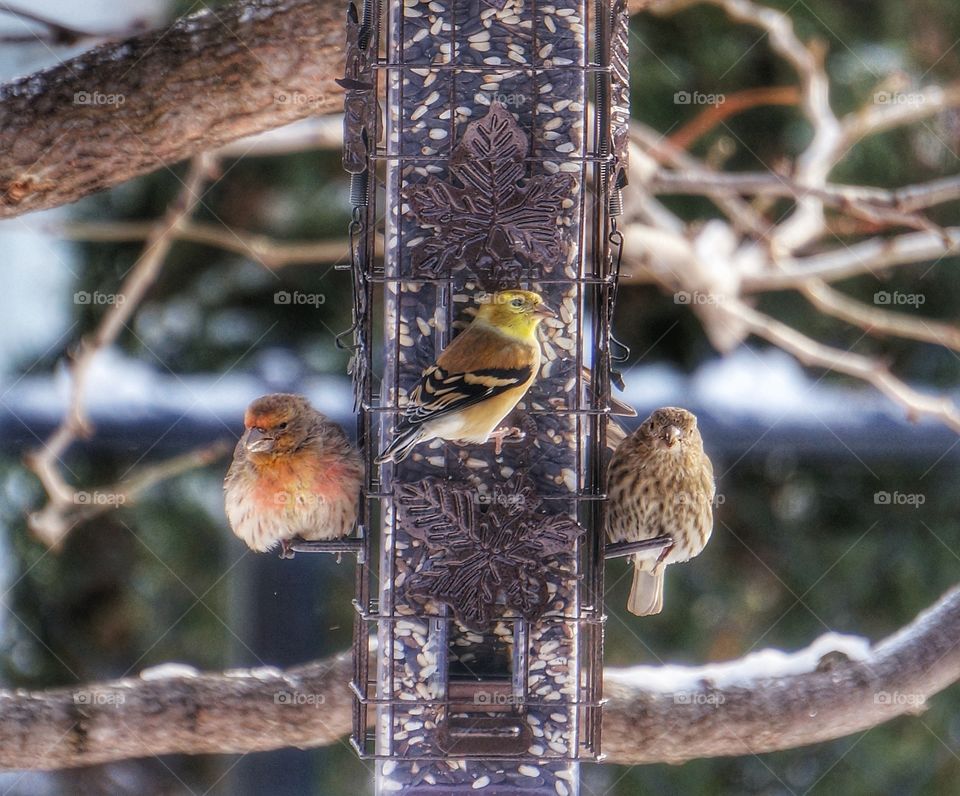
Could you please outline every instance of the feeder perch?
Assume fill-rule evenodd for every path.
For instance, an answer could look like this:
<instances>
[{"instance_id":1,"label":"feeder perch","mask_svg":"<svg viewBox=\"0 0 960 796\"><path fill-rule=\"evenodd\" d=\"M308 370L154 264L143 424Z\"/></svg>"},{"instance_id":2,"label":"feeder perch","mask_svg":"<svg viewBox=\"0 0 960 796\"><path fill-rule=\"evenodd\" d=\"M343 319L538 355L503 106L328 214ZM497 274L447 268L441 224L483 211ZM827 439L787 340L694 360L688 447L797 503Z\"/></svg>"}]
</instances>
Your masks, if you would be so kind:
<instances>
[{"instance_id":1,"label":"feeder perch","mask_svg":"<svg viewBox=\"0 0 960 796\"><path fill-rule=\"evenodd\" d=\"M604 523L603 457L610 404L610 324L615 302L620 240L615 221L625 176L628 113L626 8L622 1L406 0L386 6L370 1L348 9L344 165L351 174L354 307L352 374L367 465L360 522L364 532L356 603L353 742L360 755L377 759L377 793L577 794L579 761L601 758ZM438 440L421 444L400 464L375 465L412 388L490 293L507 287L535 290L559 316L541 324L542 364L535 383L506 423L524 430L523 442L463 446ZM377 234L383 235L383 260L375 258ZM367 643L372 633L378 640L375 656Z\"/></svg>"}]
</instances>

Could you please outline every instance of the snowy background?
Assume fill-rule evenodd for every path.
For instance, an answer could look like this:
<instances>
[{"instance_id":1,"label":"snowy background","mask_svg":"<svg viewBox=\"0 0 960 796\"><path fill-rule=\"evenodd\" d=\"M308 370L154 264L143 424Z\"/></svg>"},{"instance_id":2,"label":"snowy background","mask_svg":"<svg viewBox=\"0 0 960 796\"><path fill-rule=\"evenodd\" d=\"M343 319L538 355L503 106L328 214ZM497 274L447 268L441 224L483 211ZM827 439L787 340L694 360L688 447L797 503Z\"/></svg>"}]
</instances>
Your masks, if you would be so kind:
<instances>
[{"instance_id":1,"label":"snowy background","mask_svg":"<svg viewBox=\"0 0 960 796\"><path fill-rule=\"evenodd\" d=\"M770 647L795 651L829 630L877 639L893 631L959 579L960 518L955 500L960 452L956 435L933 423L910 424L899 409L864 386L804 369L784 353L752 343L721 359L711 350L689 310L647 286L622 289L618 334L633 347L623 397L644 415L659 405L683 405L698 413L722 497L714 539L703 557L668 577L665 613L642 621L623 613L629 577L622 561L609 565L608 663L618 665L724 661ZM77 291L113 291L140 251L137 244L74 244L49 232L66 219L149 219L158 216L177 188L171 175L158 172L72 206L0 222L5 287L0 293L0 615L0 683L38 688L116 676L174 659L202 668L297 663L349 646L351 567L303 557L289 563L247 553L225 526L220 490L225 461L160 485L141 502L73 531L63 552L49 553L25 528L24 514L42 505L42 490L20 462L57 424L70 389L61 361L80 334L93 328L101 309L74 301ZM110 483L139 461L148 462L239 433L242 410L252 398L275 389L305 392L320 409L352 428L346 358L333 347L333 335L349 326L349 277L326 266L294 266L276 274L215 249L180 245L128 331L96 362L86 403L98 434L70 451L68 480L84 484ZM639 768L585 766L585 794L947 793L960 778L960 706L954 693L936 698L926 714L815 748L758 757ZM101 793L354 794L370 772L346 747L234 757L151 759L62 774L0 775L0 792L10 794ZM209 197L224 222L281 238L340 238L346 226L346 188L336 152L242 160ZM729 80L791 81L772 70L752 31L690 27L681 36L672 22L635 19L635 113L665 129L676 108L649 99L675 90L660 61L704 88L745 50ZM948 2L851 4L842 10L823 0L795 10L805 35L845 31L831 66L847 91L861 90L858 63L956 78L954 56L931 66L916 34L904 35L904 15L935 20L949 30L957 12ZM119 29L139 20L152 25L203 4L33 0L31 11L86 29ZM864 153L851 180L868 182L937 176L898 138ZM893 352L897 369L933 389L953 389L960 379L956 356L919 346ZM35 71L75 53L38 42L0 47L0 80ZM743 134L757 149L794 150L798 132L785 110L752 115ZM930 298L923 311L956 321L957 287L945 262L918 284ZM329 298L322 307L280 310L270 298L277 289L323 291ZM879 492L923 495L920 506L877 503ZM791 317L796 305L786 296L764 308L778 316ZM27 30L22 22L0 14L0 34ZM943 161L943 174L957 171L957 156ZM677 211L694 216L702 208L677 204ZM853 284L849 289L869 294L873 284Z\"/></svg>"}]
</instances>

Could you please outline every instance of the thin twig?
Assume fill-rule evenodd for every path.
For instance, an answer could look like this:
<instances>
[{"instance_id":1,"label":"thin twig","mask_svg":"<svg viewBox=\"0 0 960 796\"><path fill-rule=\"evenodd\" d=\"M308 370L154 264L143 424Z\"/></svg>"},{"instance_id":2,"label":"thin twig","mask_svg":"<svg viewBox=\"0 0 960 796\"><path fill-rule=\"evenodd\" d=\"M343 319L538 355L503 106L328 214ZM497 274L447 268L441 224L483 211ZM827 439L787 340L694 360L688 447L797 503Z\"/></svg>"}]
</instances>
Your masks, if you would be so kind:
<instances>
[{"instance_id":1,"label":"thin twig","mask_svg":"<svg viewBox=\"0 0 960 796\"><path fill-rule=\"evenodd\" d=\"M174 239L215 247L241 255L272 269L293 265L344 262L349 261L349 242L345 240L299 241L280 241L264 235L221 225L185 220L175 231ZM153 228L153 222L111 222L71 221L48 226L52 234L75 241L94 242L131 242L144 240Z\"/></svg>"},{"instance_id":2,"label":"thin twig","mask_svg":"<svg viewBox=\"0 0 960 796\"><path fill-rule=\"evenodd\" d=\"M748 89L723 95L723 101L705 108L691 120L669 135L669 142L680 149L689 150L692 145L718 125L730 117L756 107L774 105L796 105L800 97L798 89L794 86L773 86Z\"/></svg>"},{"instance_id":3,"label":"thin twig","mask_svg":"<svg viewBox=\"0 0 960 796\"><path fill-rule=\"evenodd\" d=\"M960 352L960 328L932 319L920 319L898 312L893 312L876 307L871 307L844 294L818 279L809 279L800 286L800 290L814 306L826 314L856 326L873 335L893 336L946 347ZM889 301L890 291L882 291L881 295Z\"/></svg>"},{"instance_id":4,"label":"thin twig","mask_svg":"<svg viewBox=\"0 0 960 796\"><path fill-rule=\"evenodd\" d=\"M164 215L152 225L141 256L127 274L118 292L123 299L110 305L92 335L83 337L70 357L69 367L72 378L70 398L64 417L40 450L32 450L25 458L27 465L39 478L53 507L67 512L76 505L76 490L66 482L60 467L63 458L70 446L80 437L88 436L92 430L84 408L86 384L97 355L116 340L158 275L173 243L185 222L201 200L203 185L214 168L215 160L206 154L192 159L180 194ZM62 539L49 537L45 541L56 547ZM48 519L51 515L43 511L39 514Z\"/></svg>"},{"instance_id":5,"label":"thin twig","mask_svg":"<svg viewBox=\"0 0 960 796\"><path fill-rule=\"evenodd\" d=\"M955 431L960 433L960 411L951 399L918 391L892 374L886 366L878 360L821 343L775 319L738 301L731 309L739 320L745 323L750 332L770 342L794 356L803 364L849 375L872 385L906 411L908 418L915 421L925 417L936 419Z\"/></svg>"},{"instance_id":6,"label":"thin twig","mask_svg":"<svg viewBox=\"0 0 960 796\"><path fill-rule=\"evenodd\" d=\"M633 121L630 128L631 142L646 154L658 161L680 171L706 175L713 172L701 161L675 145L651 128L641 123ZM714 192L704 191L703 194L715 202L719 209L725 213L738 231L763 239L773 227L751 205L732 192ZM642 174L636 174L637 181L644 185L650 184L647 189L652 193L656 193L654 186L659 175L665 171L648 166ZM636 171L632 168L631 179Z\"/></svg>"},{"instance_id":7,"label":"thin twig","mask_svg":"<svg viewBox=\"0 0 960 796\"><path fill-rule=\"evenodd\" d=\"M843 154L860 141L868 137L893 129L918 122L936 115L947 109L960 107L960 81L944 86L930 86L911 93L910 102L887 103L883 104L873 103L866 105L858 111L845 116L842 122L841 138L837 143L838 155Z\"/></svg>"},{"instance_id":8,"label":"thin twig","mask_svg":"<svg viewBox=\"0 0 960 796\"><path fill-rule=\"evenodd\" d=\"M801 258L780 260L780 271L751 273L744 275L741 285L745 293L799 288L806 280L817 278L831 282L867 273L877 276L887 269L960 255L960 226L943 229L943 234L931 232L912 232L888 238L873 238L820 254Z\"/></svg>"},{"instance_id":9,"label":"thin twig","mask_svg":"<svg viewBox=\"0 0 960 796\"><path fill-rule=\"evenodd\" d=\"M897 224L918 228L929 228L931 222L916 214L917 210L960 199L960 177L951 177L893 190L888 190L867 186L829 184L819 187L801 185L791 177L767 173L718 173L705 169L697 169L689 164L681 170L660 169L647 179L647 187L656 195L677 194L716 196L754 196L796 198L813 196L830 206L874 223Z\"/></svg>"},{"instance_id":10,"label":"thin twig","mask_svg":"<svg viewBox=\"0 0 960 796\"><path fill-rule=\"evenodd\" d=\"M143 30L145 26L142 21L134 21L128 28L112 31L94 32L69 26L33 12L22 9L5 2L0 2L0 12L37 24L46 29L45 33L6 34L0 37L0 43L11 44L33 43L38 41L61 46L70 46L86 40L101 40L123 38Z\"/></svg>"},{"instance_id":11,"label":"thin twig","mask_svg":"<svg viewBox=\"0 0 960 796\"><path fill-rule=\"evenodd\" d=\"M135 470L130 477L119 483L75 490L70 497L71 503L65 504L52 499L39 511L29 515L28 522L31 529L48 547L57 548L71 529L108 511L135 503L143 493L155 485L188 471L206 466L218 460L231 451L234 442L230 440L220 440L214 443Z\"/></svg>"}]
</instances>

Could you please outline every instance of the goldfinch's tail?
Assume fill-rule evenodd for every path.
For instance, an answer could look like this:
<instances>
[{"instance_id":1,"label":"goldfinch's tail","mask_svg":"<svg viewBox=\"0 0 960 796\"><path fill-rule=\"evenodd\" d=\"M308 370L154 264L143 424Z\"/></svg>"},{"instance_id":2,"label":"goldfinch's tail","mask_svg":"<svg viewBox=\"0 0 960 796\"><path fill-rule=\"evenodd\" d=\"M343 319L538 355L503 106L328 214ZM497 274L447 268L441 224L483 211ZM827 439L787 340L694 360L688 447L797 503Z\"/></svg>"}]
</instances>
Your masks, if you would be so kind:
<instances>
[{"instance_id":1,"label":"goldfinch's tail","mask_svg":"<svg viewBox=\"0 0 960 796\"><path fill-rule=\"evenodd\" d=\"M638 616L657 614L661 612L663 605L664 566L659 566L655 574L641 569L638 561L634 565L634 578L627 606L629 611Z\"/></svg>"},{"instance_id":2,"label":"goldfinch's tail","mask_svg":"<svg viewBox=\"0 0 960 796\"><path fill-rule=\"evenodd\" d=\"M386 449L380 453L376 460L376 464L382 464L390 461L399 462L406 458L414 447L423 440L424 430L420 425L411 427L400 433Z\"/></svg>"}]
</instances>

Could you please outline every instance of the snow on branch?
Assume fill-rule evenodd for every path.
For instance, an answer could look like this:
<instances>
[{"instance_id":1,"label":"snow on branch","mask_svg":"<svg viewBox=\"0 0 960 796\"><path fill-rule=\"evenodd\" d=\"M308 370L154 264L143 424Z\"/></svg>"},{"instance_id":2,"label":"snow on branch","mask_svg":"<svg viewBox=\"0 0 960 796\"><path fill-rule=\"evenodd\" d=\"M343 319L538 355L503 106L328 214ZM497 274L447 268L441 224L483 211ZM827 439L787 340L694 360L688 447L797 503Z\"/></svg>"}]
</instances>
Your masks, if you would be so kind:
<instances>
[{"instance_id":1,"label":"snow on branch","mask_svg":"<svg viewBox=\"0 0 960 796\"><path fill-rule=\"evenodd\" d=\"M930 698L960 678L960 588L954 588L906 627L873 647L865 639L829 633L798 653L764 650L733 661L696 667L667 665L605 670L603 748L609 762L627 764L662 762L678 763L696 758L756 754L826 741L878 725L899 715L921 713ZM348 685L353 670L350 652L283 671L271 668L204 673L176 664L155 667L134 678L44 691L0 691L0 770L57 769L152 755L238 753L291 747L308 748L340 743L351 728L352 698Z\"/></svg>"},{"instance_id":2,"label":"snow on branch","mask_svg":"<svg viewBox=\"0 0 960 796\"><path fill-rule=\"evenodd\" d=\"M902 630L872 647L862 638L827 634L803 650L790 654L768 649L731 662L700 667L635 667L604 672L605 695L615 708L604 713L604 748L613 762L629 764L660 762L678 763L698 758L755 754L803 746L837 738L873 727L900 715L923 713L930 698L960 678L960 589L954 588Z\"/></svg>"}]
</instances>

